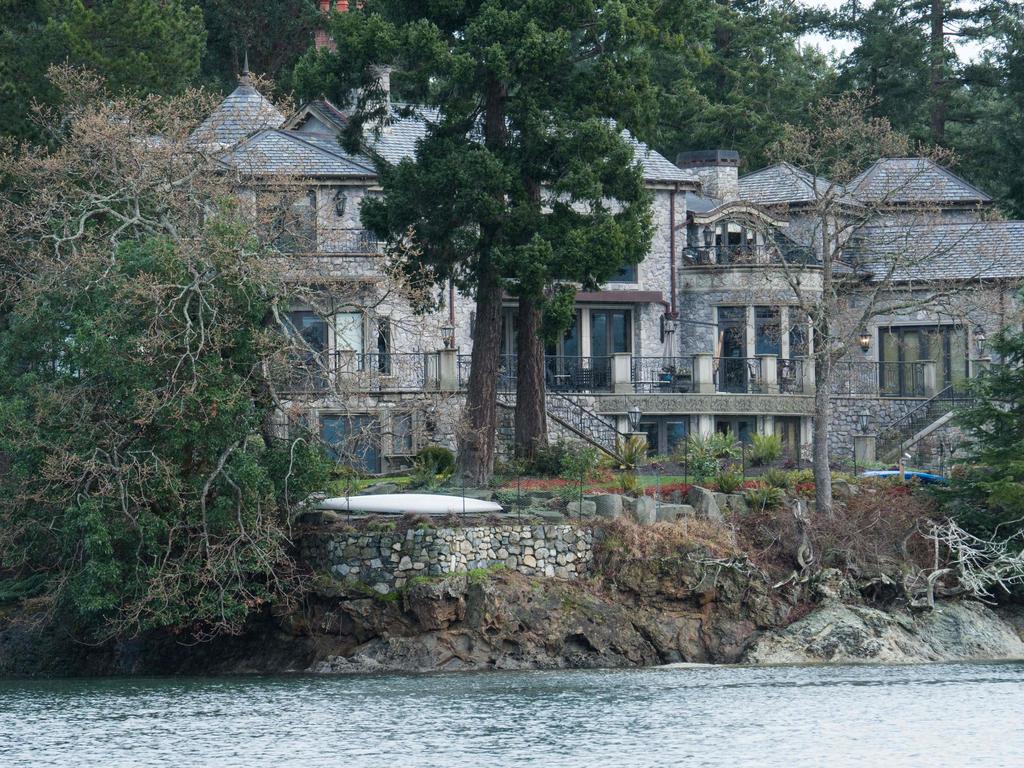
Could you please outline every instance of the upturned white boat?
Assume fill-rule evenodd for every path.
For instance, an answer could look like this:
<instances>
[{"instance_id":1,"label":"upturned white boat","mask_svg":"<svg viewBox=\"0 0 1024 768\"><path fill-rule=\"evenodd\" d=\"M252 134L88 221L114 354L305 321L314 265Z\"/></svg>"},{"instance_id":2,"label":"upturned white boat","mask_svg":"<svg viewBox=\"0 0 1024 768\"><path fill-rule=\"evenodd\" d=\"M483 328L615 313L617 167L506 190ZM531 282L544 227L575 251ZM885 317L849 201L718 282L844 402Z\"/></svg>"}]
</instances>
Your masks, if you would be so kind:
<instances>
[{"instance_id":1,"label":"upturned white boat","mask_svg":"<svg viewBox=\"0 0 1024 768\"><path fill-rule=\"evenodd\" d=\"M317 504L320 509L366 513L389 514L397 514L412 513L430 515L459 514L475 514L500 512L503 508L495 502L450 495L432 494L382 494L327 498Z\"/></svg>"}]
</instances>

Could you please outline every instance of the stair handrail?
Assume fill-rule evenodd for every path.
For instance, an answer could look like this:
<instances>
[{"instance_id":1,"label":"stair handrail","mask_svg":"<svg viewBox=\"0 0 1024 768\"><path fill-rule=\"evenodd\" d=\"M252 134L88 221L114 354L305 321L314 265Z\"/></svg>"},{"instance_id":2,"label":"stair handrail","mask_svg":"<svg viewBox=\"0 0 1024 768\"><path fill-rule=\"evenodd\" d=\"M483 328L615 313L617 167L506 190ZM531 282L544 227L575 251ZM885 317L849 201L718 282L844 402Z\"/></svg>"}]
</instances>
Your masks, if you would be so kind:
<instances>
[{"instance_id":1,"label":"stair handrail","mask_svg":"<svg viewBox=\"0 0 1024 768\"><path fill-rule=\"evenodd\" d=\"M927 413L935 402L948 401L952 404L946 413L952 411L960 401L968 402L972 399L969 393L958 389L953 385L949 385L931 397L923 401L879 430L879 435L885 444L890 442L886 435L902 436L902 424L912 424L917 415L921 413ZM899 440L895 445L902 445L903 440Z\"/></svg>"}]
</instances>

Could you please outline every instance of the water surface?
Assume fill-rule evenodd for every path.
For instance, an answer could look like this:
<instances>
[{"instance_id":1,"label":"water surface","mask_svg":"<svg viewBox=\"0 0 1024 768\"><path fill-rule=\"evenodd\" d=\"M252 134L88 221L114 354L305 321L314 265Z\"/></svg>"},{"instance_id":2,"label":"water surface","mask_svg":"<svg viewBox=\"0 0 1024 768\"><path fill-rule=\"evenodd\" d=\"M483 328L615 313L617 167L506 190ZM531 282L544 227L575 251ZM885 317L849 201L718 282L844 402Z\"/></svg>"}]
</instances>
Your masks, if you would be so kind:
<instances>
[{"instance_id":1,"label":"water surface","mask_svg":"<svg viewBox=\"0 0 1024 768\"><path fill-rule=\"evenodd\" d=\"M961 665L739 668L711 667L617 671L512 672L395 676L184 679L120 679L0 682L0 766L208 766L343 767L498 766L797 766L1024 766L1024 664Z\"/></svg>"}]
</instances>

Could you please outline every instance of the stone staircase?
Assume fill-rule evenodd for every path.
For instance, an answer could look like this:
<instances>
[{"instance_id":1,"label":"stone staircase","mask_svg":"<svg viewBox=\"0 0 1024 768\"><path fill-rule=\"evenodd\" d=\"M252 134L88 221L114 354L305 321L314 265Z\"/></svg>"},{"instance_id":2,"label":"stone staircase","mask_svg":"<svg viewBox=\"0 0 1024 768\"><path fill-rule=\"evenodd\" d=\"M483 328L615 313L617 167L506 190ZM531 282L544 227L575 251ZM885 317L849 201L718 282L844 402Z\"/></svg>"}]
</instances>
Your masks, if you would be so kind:
<instances>
[{"instance_id":1,"label":"stone staircase","mask_svg":"<svg viewBox=\"0 0 1024 768\"><path fill-rule=\"evenodd\" d=\"M923 402L901 417L891 422L880 430L876 454L879 460L885 462L896 462L901 455L925 438L952 420L956 409L970 404L974 399L964 390L950 386Z\"/></svg>"},{"instance_id":2,"label":"stone staircase","mask_svg":"<svg viewBox=\"0 0 1024 768\"><path fill-rule=\"evenodd\" d=\"M573 395L547 391L545 405L546 415L550 420L617 461L622 461L616 450L617 441L620 437L625 438L611 419L598 414L587 408ZM514 420L515 396L511 393L499 393L497 402L501 411L499 415L499 438L510 443L514 438Z\"/></svg>"}]
</instances>

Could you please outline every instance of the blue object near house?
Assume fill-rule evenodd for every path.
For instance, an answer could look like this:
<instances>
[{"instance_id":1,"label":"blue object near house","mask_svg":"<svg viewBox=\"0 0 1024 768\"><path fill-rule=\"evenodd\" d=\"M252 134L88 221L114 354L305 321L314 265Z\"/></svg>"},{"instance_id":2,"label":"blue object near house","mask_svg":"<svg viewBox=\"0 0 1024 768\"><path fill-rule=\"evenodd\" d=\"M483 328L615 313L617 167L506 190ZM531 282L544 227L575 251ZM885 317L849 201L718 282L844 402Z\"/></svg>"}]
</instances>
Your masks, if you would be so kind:
<instances>
[{"instance_id":1,"label":"blue object near house","mask_svg":"<svg viewBox=\"0 0 1024 768\"><path fill-rule=\"evenodd\" d=\"M948 478L936 474L913 470L908 470L903 473L908 478L916 479L925 484L949 484ZM898 477L901 473L897 470L874 470L872 471L866 471L861 474L862 477Z\"/></svg>"}]
</instances>

